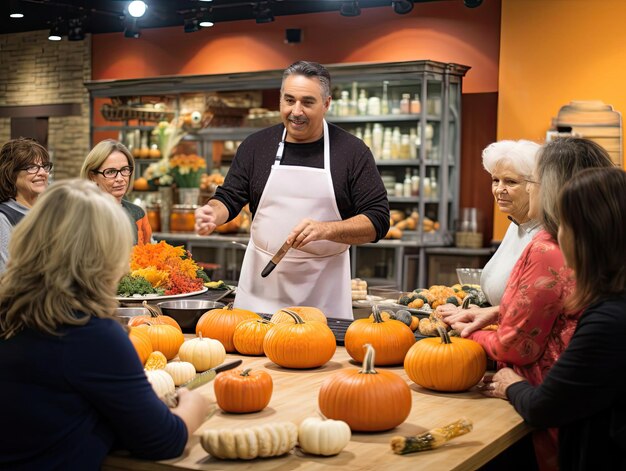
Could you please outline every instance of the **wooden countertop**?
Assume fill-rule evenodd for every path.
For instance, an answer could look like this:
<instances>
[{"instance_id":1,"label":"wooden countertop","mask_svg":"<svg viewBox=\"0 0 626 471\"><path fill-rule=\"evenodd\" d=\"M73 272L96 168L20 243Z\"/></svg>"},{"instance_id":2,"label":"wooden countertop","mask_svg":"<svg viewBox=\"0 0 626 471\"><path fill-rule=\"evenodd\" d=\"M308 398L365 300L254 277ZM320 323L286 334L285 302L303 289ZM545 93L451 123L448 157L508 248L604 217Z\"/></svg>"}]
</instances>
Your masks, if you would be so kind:
<instances>
[{"instance_id":1,"label":"wooden countertop","mask_svg":"<svg viewBox=\"0 0 626 471\"><path fill-rule=\"evenodd\" d=\"M199 440L203 430L211 428L237 428L279 421L291 421L297 425L306 417L317 415L317 402L319 387L327 376L342 368L357 368L343 347L338 347L333 359L322 368L310 370L291 370L279 367L265 357L251 357L229 354L225 361L236 358L243 358L242 367L264 368L273 376L274 388L272 400L265 410L252 414L228 414L220 411L202 425L190 439L183 455L177 459L155 462L140 460L120 455L108 455L102 470L224 470L271 469L293 470L297 469L318 470L339 467L345 470L377 470L384 469L405 470L426 469L430 471L443 470L475 470L521 438L530 430L507 401L487 398L477 392L451 393L438 393L421 388L408 379L402 367L381 367L395 372L402 376L410 386L413 398L412 411L406 421L394 430L381 433L353 433L350 443L339 455L332 457L318 457L304 454L297 448L281 457L248 461L224 461L211 457L202 447ZM456 438L438 450L401 455L393 454L389 445L390 437L397 435L414 435L454 421L465 416L473 422L475 428L469 434ZM213 382L198 390L214 399Z\"/></svg>"}]
</instances>

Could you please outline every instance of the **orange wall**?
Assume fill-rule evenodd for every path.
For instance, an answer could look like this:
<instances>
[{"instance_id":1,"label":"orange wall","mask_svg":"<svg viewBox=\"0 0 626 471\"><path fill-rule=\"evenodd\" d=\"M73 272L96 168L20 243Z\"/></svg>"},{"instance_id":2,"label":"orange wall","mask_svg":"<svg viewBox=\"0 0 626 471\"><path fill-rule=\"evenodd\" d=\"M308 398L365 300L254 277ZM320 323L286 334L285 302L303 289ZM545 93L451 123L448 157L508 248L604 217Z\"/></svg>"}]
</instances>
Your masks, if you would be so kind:
<instances>
[{"instance_id":1,"label":"orange wall","mask_svg":"<svg viewBox=\"0 0 626 471\"><path fill-rule=\"evenodd\" d=\"M499 82L498 139L531 139L542 143L552 120L561 106L573 100L601 100L621 112L626 111L626 29L623 24L626 13L626 2L619 0L590 1L586 0L561 0L539 1L502 0L502 19ZM501 239L509 222L496 209L494 239Z\"/></svg>"},{"instance_id":2,"label":"orange wall","mask_svg":"<svg viewBox=\"0 0 626 471\"><path fill-rule=\"evenodd\" d=\"M124 38L122 33L94 35L92 39L92 72L94 80L149 77L153 76L207 74L280 69L299 59L314 60L325 64L359 62L383 62L427 59L458 63L471 66L465 80L463 89L465 93L480 93L497 91L500 9L500 0L485 0L481 7L473 9L465 8L461 0L417 4L409 15L396 15L390 7L363 8L360 16L353 18L342 17L338 12L277 17L274 23L257 25L254 21L227 22L195 33L185 34L181 26L155 30L145 29L138 40ZM285 28L302 28L304 40L299 44L284 44Z\"/></svg>"}]
</instances>

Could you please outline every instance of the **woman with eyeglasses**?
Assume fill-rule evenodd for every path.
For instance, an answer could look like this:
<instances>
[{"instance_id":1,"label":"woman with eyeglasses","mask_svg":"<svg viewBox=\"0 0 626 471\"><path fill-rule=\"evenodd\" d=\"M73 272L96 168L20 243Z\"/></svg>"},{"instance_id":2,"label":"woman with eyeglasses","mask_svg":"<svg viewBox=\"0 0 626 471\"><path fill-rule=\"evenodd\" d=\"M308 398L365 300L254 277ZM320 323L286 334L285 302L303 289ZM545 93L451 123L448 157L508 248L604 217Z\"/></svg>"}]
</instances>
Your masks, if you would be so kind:
<instances>
[{"instance_id":1,"label":"woman with eyeglasses","mask_svg":"<svg viewBox=\"0 0 626 471\"><path fill-rule=\"evenodd\" d=\"M557 233L560 220L557 208L559 190L579 171L590 168L610 168L614 166L607 152L595 142L580 138L563 138L546 144L540 149L536 168L526 182L526 190L529 196L529 217L540 222L541 228L526 247L514 267L509 278L497 312L488 316L465 316L462 312L449 316L444 320L464 336L481 344L489 357L498 362L498 369L509 367L524 378L533 386L541 384L546 375L570 341L582 309L587 306L567 307L566 301L575 288L574 274L566 263L557 241ZM557 450L556 431L537 430L533 435L537 465L542 470L557 470ZM498 324L497 330L480 330L488 324ZM589 206L580 211L594 211Z\"/></svg>"},{"instance_id":2,"label":"woman with eyeglasses","mask_svg":"<svg viewBox=\"0 0 626 471\"><path fill-rule=\"evenodd\" d=\"M39 196L47 188L49 176L52 166L48 152L44 147L32 139L24 138L18 138L6 142L0 150L0 273L4 272L8 257L8 244L13 228L26 214L36 201Z\"/></svg>"},{"instance_id":3,"label":"woman with eyeglasses","mask_svg":"<svg viewBox=\"0 0 626 471\"><path fill-rule=\"evenodd\" d=\"M124 209L132 222L134 244L145 244L151 242L152 232L146 213L142 208L128 201L124 197L129 191L131 187L130 183L134 172L134 159L130 151L120 142L111 139L107 139L100 142L89 152L82 166L80 174L81 178L88 179L95 182L100 189L112 195Z\"/></svg>"}]
</instances>

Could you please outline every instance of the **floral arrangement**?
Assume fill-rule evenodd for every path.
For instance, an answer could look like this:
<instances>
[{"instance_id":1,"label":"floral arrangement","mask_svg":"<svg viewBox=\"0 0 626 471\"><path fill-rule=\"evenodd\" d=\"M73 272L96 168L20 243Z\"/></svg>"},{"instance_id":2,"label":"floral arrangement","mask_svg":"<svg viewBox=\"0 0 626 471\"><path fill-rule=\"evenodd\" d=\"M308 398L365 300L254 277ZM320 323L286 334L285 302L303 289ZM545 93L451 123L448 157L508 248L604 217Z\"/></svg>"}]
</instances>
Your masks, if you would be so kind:
<instances>
[{"instance_id":1,"label":"floral arrangement","mask_svg":"<svg viewBox=\"0 0 626 471\"><path fill-rule=\"evenodd\" d=\"M204 272L191 257L190 253L181 246L175 247L162 241L156 244L135 245L131 253L130 266L131 272L123 278L118 289L118 296L149 295L173 295L198 291L203 288L205 282L210 281Z\"/></svg>"},{"instance_id":2,"label":"floral arrangement","mask_svg":"<svg viewBox=\"0 0 626 471\"><path fill-rule=\"evenodd\" d=\"M170 159L170 165L171 173L176 184L180 188L199 188L201 179L201 177L206 169L206 163L204 159L198 155L194 154L178 154Z\"/></svg>"},{"instance_id":3,"label":"floral arrangement","mask_svg":"<svg viewBox=\"0 0 626 471\"><path fill-rule=\"evenodd\" d=\"M170 172L170 164L169 159L165 158L149 165L144 172L143 176L148 182L154 186L170 186L173 182L173 178Z\"/></svg>"},{"instance_id":4,"label":"floral arrangement","mask_svg":"<svg viewBox=\"0 0 626 471\"><path fill-rule=\"evenodd\" d=\"M159 122L158 124L152 132L152 134L156 136L158 140L159 148L164 159L168 160L174 148L186 134L177 120L172 120L171 122L163 121Z\"/></svg>"}]
</instances>

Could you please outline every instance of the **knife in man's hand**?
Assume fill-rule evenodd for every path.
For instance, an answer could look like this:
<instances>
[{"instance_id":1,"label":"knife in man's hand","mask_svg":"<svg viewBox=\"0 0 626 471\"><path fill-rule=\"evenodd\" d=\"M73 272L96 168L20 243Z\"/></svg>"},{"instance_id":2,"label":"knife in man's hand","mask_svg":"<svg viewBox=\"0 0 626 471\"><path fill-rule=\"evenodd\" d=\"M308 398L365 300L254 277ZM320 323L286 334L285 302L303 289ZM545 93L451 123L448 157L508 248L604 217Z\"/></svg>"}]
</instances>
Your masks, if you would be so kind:
<instances>
[{"instance_id":1,"label":"knife in man's hand","mask_svg":"<svg viewBox=\"0 0 626 471\"><path fill-rule=\"evenodd\" d=\"M177 390L181 388L186 388L190 390L197 388L212 381L218 373L229 370L238 366L243 362L239 359L215 367L197 375L195 377L179 386ZM165 395L162 399L171 409L178 405L178 395L176 390Z\"/></svg>"},{"instance_id":2,"label":"knife in man's hand","mask_svg":"<svg viewBox=\"0 0 626 471\"><path fill-rule=\"evenodd\" d=\"M261 277L266 277L273 271L276 266L282 259L287 252L291 247L291 243L285 242L281 247L274 255L270 261L265 267L261 273Z\"/></svg>"}]
</instances>

